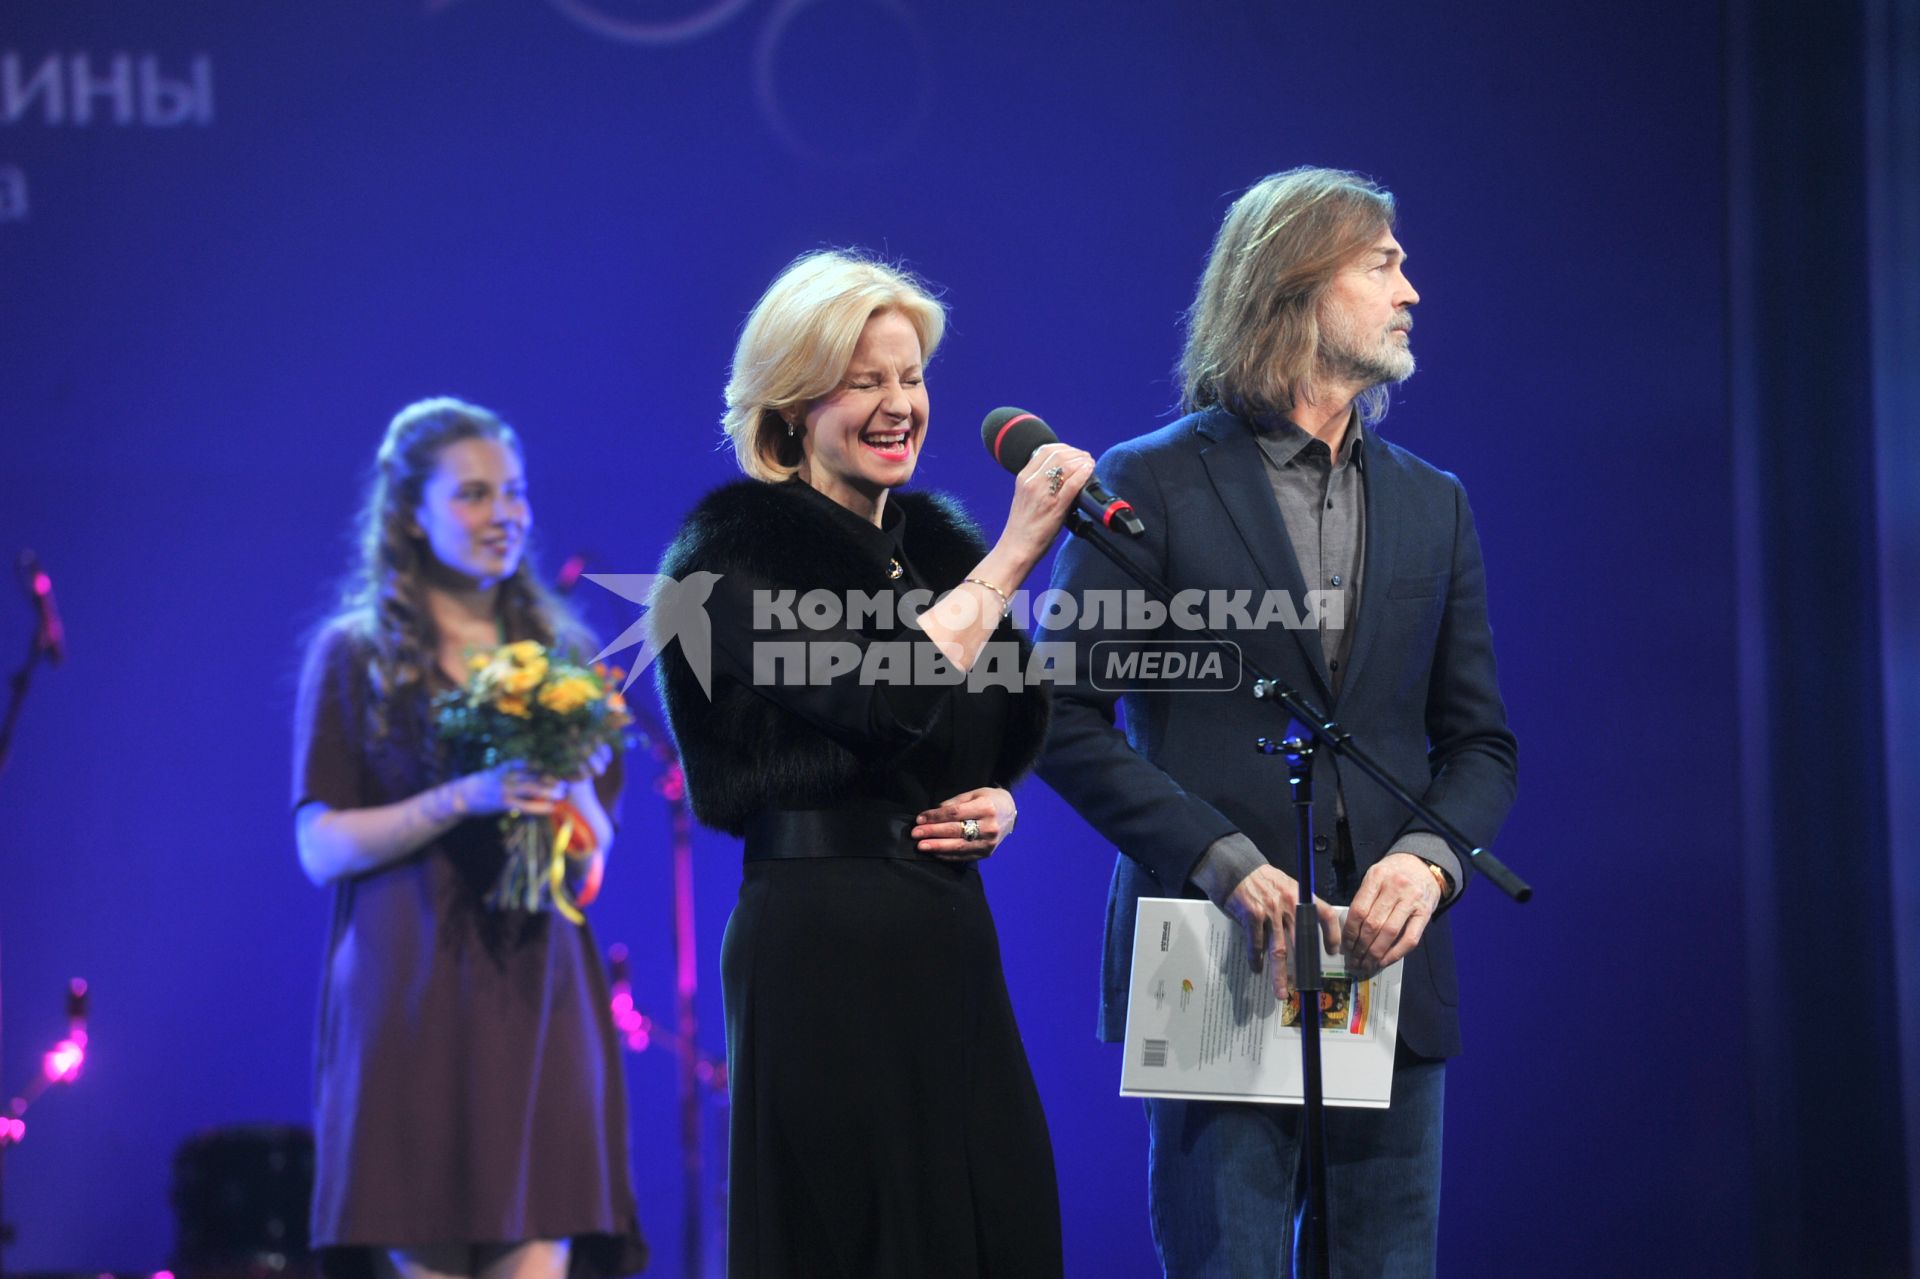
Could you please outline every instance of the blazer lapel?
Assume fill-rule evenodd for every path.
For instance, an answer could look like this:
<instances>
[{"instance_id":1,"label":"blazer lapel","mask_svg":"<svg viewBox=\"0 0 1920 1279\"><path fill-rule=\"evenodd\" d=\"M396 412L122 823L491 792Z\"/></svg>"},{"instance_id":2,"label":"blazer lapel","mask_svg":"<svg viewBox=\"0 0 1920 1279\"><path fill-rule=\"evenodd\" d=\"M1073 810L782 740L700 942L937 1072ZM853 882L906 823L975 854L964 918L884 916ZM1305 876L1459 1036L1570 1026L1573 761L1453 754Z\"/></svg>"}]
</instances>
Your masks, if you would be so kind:
<instances>
[{"instance_id":1,"label":"blazer lapel","mask_svg":"<svg viewBox=\"0 0 1920 1279\"><path fill-rule=\"evenodd\" d=\"M1266 460L1249 426L1224 410L1214 409L1195 426L1203 441L1201 458L1218 497L1255 564L1266 590L1284 592L1294 611L1305 609L1306 585L1267 475ZM1290 629L1291 641L1298 645L1318 685L1313 691L1324 707L1330 700L1330 677L1316 630Z\"/></svg>"},{"instance_id":2,"label":"blazer lapel","mask_svg":"<svg viewBox=\"0 0 1920 1279\"><path fill-rule=\"evenodd\" d=\"M1342 681L1342 689L1355 686L1364 662L1383 623L1402 523L1405 474L1385 443L1369 431L1362 474L1366 505L1360 609L1348 654L1348 668Z\"/></svg>"}]
</instances>

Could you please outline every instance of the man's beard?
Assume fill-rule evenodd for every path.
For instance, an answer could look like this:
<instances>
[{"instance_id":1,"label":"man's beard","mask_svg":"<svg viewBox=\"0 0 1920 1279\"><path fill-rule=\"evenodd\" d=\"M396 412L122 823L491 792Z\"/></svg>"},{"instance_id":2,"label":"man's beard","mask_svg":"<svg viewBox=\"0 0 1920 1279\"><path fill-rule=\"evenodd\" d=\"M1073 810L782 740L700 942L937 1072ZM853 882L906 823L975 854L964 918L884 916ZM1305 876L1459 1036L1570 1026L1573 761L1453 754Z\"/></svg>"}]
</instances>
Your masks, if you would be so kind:
<instances>
[{"instance_id":1,"label":"man's beard","mask_svg":"<svg viewBox=\"0 0 1920 1279\"><path fill-rule=\"evenodd\" d=\"M1371 338L1347 328L1340 319L1328 314L1322 318L1320 347L1317 359L1323 379L1333 382L1357 383L1363 388L1402 382L1414 375L1416 364L1410 346L1393 338L1393 330ZM1411 329L1411 316L1406 316L1401 323L1405 329Z\"/></svg>"}]
</instances>

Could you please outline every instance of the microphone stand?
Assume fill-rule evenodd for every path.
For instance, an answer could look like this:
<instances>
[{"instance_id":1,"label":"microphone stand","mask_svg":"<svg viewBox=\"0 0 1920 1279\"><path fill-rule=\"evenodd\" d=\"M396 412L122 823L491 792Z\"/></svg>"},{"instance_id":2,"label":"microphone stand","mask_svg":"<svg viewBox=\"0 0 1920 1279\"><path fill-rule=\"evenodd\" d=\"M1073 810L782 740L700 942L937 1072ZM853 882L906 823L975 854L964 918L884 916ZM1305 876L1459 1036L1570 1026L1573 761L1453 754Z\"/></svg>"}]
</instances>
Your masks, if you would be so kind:
<instances>
[{"instance_id":1,"label":"microphone stand","mask_svg":"<svg viewBox=\"0 0 1920 1279\"><path fill-rule=\"evenodd\" d=\"M623 945L614 945L608 955L615 1030L630 1051L640 1052L658 1039L675 1054L683 1201L683 1274L689 1279L701 1279L705 1272L703 1097L708 1090L726 1097L727 1075L725 1064L702 1053L698 1043L697 997L698 989L692 818L684 771L669 734L642 705L629 706L635 720L635 752L647 752L659 769L654 788L668 805L672 836L672 937L675 978L674 1031L665 1031L635 1006L631 991L629 950Z\"/></svg>"},{"instance_id":2,"label":"microphone stand","mask_svg":"<svg viewBox=\"0 0 1920 1279\"><path fill-rule=\"evenodd\" d=\"M25 661L9 680L9 697L4 717L0 719L0 774L4 774L11 757L12 740L31 682L34 669L48 651L48 640L43 623L37 621ZM4 1211L5 1151L12 1138L0 1134L0 1279L4 1279L6 1249L12 1241L13 1233ZM10 1108L0 1114L0 1126L20 1116ZM4 1024L4 983L0 980L0 1029Z\"/></svg>"},{"instance_id":3,"label":"microphone stand","mask_svg":"<svg viewBox=\"0 0 1920 1279\"><path fill-rule=\"evenodd\" d=\"M628 985L626 947L615 946L611 964L616 1028L631 1049L641 1051L653 1037L664 1038L675 1053L679 1132L682 1156L684 1275L696 1279L704 1272L702 1089L716 1087L725 1095L726 1067L702 1055L697 1042L697 958L692 819L683 766L664 727L637 701L628 707L635 720L636 749L646 751L659 770L654 789L667 803L672 831L672 937L675 978L675 1030L665 1036L633 1006ZM592 556L582 551L567 558L556 578L556 591L562 595L571 595Z\"/></svg>"},{"instance_id":4,"label":"microphone stand","mask_svg":"<svg viewBox=\"0 0 1920 1279\"><path fill-rule=\"evenodd\" d=\"M1309 1279L1328 1279L1332 1244L1326 1226L1325 1184L1324 1103L1319 1036L1321 978L1317 919L1313 908L1312 803L1311 763L1316 747L1353 764L1451 847L1464 865L1471 865L1517 903L1530 901L1533 890L1486 849L1477 846L1401 784L1386 768L1364 751L1350 733L1290 685L1264 671L1228 638L1209 628L1195 628L1197 638L1240 651L1240 667L1255 677L1252 690L1256 700L1270 701L1311 734L1311 742L1295 733L1277 744L1266 738L1256 739L1255 748L1265 754L1286 754L1297 827L1297 881L1300 887L1294 946L1295 988L1299 995L1303 1091L1301 1156L1306 1190L1295 1225L1295 1265ZM1065 526L1164 604L1171 604L1175 594L1164 582L1116 550L1100 524L1075 505L1067 516Z\"/></svg>"},{"instance_id":5,"label":"microphone stand","mask_svg":"<svg viewBox=\"0 0 1920 1279\"><path fill-rule=\"evenodd\" d=\"M668 804L672 829L673 913L672 937L675 955L675 1043L683 1182L684 1273L691 1279L703 1274L703 1243L701 1087L713 1079L713 1063L703 1060L697 1041L697 964L691 810L686 790L684 769L667 732L637 707L635 716L644 717L647 743L660 771L655 789Z\"/></svg>"},{"instance_id":6,"label":"microphone stand","mask_svg":"<svg viewBox=\"0 0 1920 1279\"><path fill-rule=\"evenodd\" d=\"M645 751L659 769L653 789L666 803L674 850L674 1030L662 1031L634 1005L627 948L617 944L609 954L614 1024L627 1048L642 1053L653 1039L662 1039L678 1059L674 1074L680 1102L680 1159L682 1263L687 1279L698 1279L705 1269L705 1227L700 1183L705 1180L705 1158L701 1141L701 1097L704 1089L714 1089L726 1098L726 1065L705 1056L699 1046L699 956L693 935L693 806L687 797L687 775L669 733L637 702L630 706L636 730L636 751ZM573 593L592 558L586 550L568 556L554 583L561 596Z\"/></svg>"},{"instance_id":7,"label":"microphone stand","mask_svg":"<svg viewBox=\"0 0 1920 1279\"><path fill-rule=\"evenodd\" d=\"M25 661L9 680L9 698L4 718L0 718L0 773L4 773L10 759L12 738L29 689L35 667L46 654L44 638L37 626Z\"/></svg>"},{"instance_id":8,"label":"microphone stand","mask_svg":"<svg viewBox=\"0 0 1920 1279\"><path fill-rule=\"evenodd\" d=\"M1327 1279L1330 1259L1327 1218L1322 1061L1320 1046L1320 995L1323 985L1317 916L1313 907L1315 872L1312 856L1304 852L1298 859L1298 901L1295 908L1294 979L1302 1044L1303 1126L1303 1169L1304 1193L1295 1218L1295 1258L1312 1258L1314 1279ZM1261 754L1283 754L1288 765L1291 800L1295 812L1297 849L1313 848L1313 744L1294 734L1277 743L1265 737L1255 740Z\"/></svg>"},{"instance_id":9,"label":"microphone stand","mask_svg":"<svg viewBox=\"0 0 1920 1279\"><path fill-rule=\"evenodd\" d=\"M6 1269L6 1251L13 1238L13 1230L7 1220L5 1209L5 1171L7 1147L13 1142L14 1138L11 1128L13 1118L10 1105L5 1111L0 1111L0 1126L5 1126L7 1131L0 1135L0 1279L5 1279ZM0 1001L0 1019L3 1019L3 1001ZM4 1057L0 1054L0 1063L4 1063ZM1 1046L4 1038L0 1038Z\"/></svg>"},{"instance_id":10,"label":"microphone stand","mask_svg":"<svg viewBox=\"0 0 1920 1279\"><path fill-rule=\"evenodd\" d=\"M4 1184L5 1156L10 1148L24 1140L24 1116L46 1090L54 1084L70 1084L77 1079L84 1065L87 1045L88 985L84 979L74 978L69 982L67 996L68 1036L44 1056L42 1067L29 1083L0 1110L0 1189ZM12 1232L0 1212L0 1279L4 1279L4 1247L12 1240Z\"/></svg>"}]
</instances>

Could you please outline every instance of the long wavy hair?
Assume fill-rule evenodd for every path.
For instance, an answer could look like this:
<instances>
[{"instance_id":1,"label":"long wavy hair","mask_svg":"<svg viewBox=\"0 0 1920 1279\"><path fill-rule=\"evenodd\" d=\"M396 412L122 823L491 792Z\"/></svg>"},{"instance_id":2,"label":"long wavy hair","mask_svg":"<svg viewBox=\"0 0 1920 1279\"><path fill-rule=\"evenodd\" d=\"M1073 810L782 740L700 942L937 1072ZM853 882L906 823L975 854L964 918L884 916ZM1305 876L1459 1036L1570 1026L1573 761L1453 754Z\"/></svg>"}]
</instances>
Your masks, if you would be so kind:
<instances>
[{"instance_id":1,"label":"long wavy hair","mask_svg":"<svg viewBox=\"0 0 1920 1279\"><path fill-rule=\"evenodd\" d=\"M1217 404L1245 416L1284 415L1310 393L1320 346L1318 307L1339 270L1395 224L1393 195L1362 175L1340 170L1304 167L1269 176L1245 191L1231 206L1217 235L1186 321L1186 344L1177 368L1186 412ZM1385 415L1390 391L1384 384L1366 389L1357 399L1363 423L1372 424Z\"/></svg>"},{"instance_id":2,"label":"long wavy hair","mask_svg":"<svg viewBox=\"0 0 1920 1279\"><path fill-rule=\"evenodd\" d=\"M489 410L449 397L436 397L409 404L393 418L380 445L357 523L359 561L344 581L340 606L328 624L348 626L366 647L376 730L384 734L392 725L390 709L411 702L423 705L437 669L438 638L427 603L423 571L432 552L414 523L425 489L445 447L467 439L482 439L500 442L525 463L520 440L512 428ZM585 648L592 641L564 604L538 580L529 544L512 574L500 583L496 606L501 627L508 640L533 639L550 646Z\"/></svg>"}]
</instances>

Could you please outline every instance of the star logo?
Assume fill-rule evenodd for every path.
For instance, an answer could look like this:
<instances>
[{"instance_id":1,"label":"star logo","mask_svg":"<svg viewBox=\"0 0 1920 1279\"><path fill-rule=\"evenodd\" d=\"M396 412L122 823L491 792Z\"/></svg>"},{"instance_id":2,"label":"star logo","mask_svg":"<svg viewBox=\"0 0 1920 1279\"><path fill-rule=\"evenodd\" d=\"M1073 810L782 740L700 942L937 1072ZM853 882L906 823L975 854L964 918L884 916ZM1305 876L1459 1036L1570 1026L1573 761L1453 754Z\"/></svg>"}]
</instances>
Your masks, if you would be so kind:
<instances>
[{"instance_id":1,"label":"star logo","mask_svg":"<svg viewBox=\"0 0 1920 1279\"><path fill-rule=\"evenodd\" d=\"M711 700L711 623L704 606L721 574L698 570L680 579L660 574L582 574L584 579L642 606L642 615L594 656L596 662L638 643L639 651L631 662L623 693L671 642L678 640L684 657L704 692Z\"/></svg>"}]
</instances>

